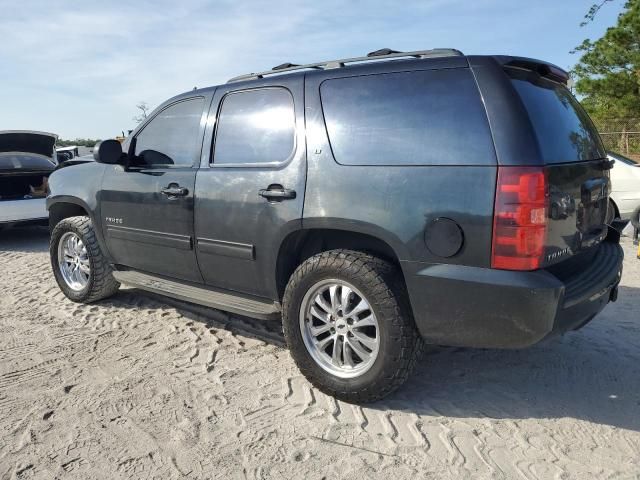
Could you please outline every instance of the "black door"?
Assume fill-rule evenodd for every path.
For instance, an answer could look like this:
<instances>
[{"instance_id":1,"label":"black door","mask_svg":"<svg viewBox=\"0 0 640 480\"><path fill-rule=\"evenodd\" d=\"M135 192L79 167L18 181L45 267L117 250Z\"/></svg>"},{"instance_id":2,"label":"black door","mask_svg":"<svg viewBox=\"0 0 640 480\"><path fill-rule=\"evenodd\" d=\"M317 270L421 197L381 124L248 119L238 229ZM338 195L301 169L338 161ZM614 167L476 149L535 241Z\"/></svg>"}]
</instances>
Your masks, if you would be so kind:
<instances>
[{"instance_id":1,"label":"black door","mask_svg":"<svg viewBox=\"0 0 640 480\"><path fill-rule=\"evenodd\" d=\"M303 78L281 78L278 83L265 82L248 90L230 86L217 90L212 103L212 112L218 112L215 131L211 128L205 136L205 146L213 150L212 158L199 170L196 182L195 226L198 260L205 281L208 285L274 299L276 295L275 279L278 250L286 235L301 226L306 170L306 154L304 136Z\"/></svg>"},{"instance_id":2,"label":"black door","mask_svg":"<svg viewBox=\"0 0 640 480\"><path fill-rule=\"evenodd\" d=\"M202 282L193 246L194 225L193 221L195 176L200 156L206 115L205 110L206 99L202 96L180 100L160 110L133 138L127 167L113 166L105 172L100 202L104 234L109 252L116 263L137 270L195 282Z\"/></svg>"}]
</instances>

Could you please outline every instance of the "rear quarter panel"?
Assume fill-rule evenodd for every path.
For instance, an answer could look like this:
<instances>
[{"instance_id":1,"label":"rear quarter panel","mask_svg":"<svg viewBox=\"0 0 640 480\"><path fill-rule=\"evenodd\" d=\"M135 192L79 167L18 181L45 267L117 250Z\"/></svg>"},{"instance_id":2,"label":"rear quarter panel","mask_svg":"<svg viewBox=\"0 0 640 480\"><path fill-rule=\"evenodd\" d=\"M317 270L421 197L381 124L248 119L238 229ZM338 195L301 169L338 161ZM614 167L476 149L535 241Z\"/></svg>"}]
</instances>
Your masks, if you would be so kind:
<instances>
[{"instance_id":1,"label":"rear quarter panel","mask_svg":"<svg viewBox=\"0 0 640 480\"><path fill-rule=\"evenodd\" d=\"M368 234L383 240L392 248L403 265L406 276L408 264L415 262L423 264L446 263L486 267L490 264L492 220L496 174L495 157L486 159L486 165L463 165L469 159L459 159L462 165L402 166L381 166L341 165L334 158L325 125L319 91L321 83L326 77L313 75L306 79L306 107L308 170L303 221L303 228L335 228ZM458 253L448 258L436 256L427 248L424 239L426 226L439 217L451 218L462 228L465 242Z\"/></svg>"}]
</instances>

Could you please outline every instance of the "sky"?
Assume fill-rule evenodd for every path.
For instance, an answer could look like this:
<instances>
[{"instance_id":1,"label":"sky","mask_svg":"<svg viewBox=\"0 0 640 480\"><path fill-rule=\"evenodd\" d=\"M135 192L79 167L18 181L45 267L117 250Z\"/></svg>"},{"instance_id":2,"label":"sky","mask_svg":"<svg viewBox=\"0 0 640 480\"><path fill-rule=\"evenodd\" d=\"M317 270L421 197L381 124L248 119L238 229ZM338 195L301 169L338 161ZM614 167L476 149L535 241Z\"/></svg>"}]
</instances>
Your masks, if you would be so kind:
<instances>
[{"instance_id":1,"label":"sky","mask_svg":"<svg viewBox=\"0 0 640 480\"><path fill-rule=\"evenodd\" d=\"M384 47L405 51L444 47L458 48L466 54L508 54L540 58L570 70L579 57L568 53L586 38L597 39L615 22L625 0L615 0L605 4L594 21L585 27L578 26L594 0L469 0L323 1L191 0L75 0L0 0L0 106L0 130L13 129L43 130L56 133L62 138L111 138L135 126L136 104L145 101L153 108L171 96L194 88L221 84L236 75L269 69L284 62L304 63L363 55Z\"/></svg>"}]
</instances>

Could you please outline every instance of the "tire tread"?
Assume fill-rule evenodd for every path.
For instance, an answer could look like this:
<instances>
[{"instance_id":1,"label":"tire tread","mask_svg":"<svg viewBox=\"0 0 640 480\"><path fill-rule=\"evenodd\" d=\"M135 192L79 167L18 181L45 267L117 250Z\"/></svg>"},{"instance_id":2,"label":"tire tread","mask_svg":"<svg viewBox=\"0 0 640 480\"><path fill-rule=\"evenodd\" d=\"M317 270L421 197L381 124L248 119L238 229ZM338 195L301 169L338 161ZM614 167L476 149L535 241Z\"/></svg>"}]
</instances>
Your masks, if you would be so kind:
<instances>
[{"instance_id":1,"label":"tire tread","mask_svg":"<svg viewBox=\"0 0 640 480\"><path fill-rule=\"evenodd\" d=\"M367 403L381 399L395 390L407 380L421 355L423 350L423 342L415 326L407 298L405 287L399 273L394 265L370 253L341 249L322 252L310 258L301 264L292 275L287 286L283 300L283 330L293 357L302 373L318 388L326 393L353 403ZM380 321L391 321L393 344L399 346L391 354L391 360L383 368L382 375L364 389L338 389L327 380L329 374L320 372L306 353L306 346L294 344L295 334L294 329L299 328L297 315L290 319L293 299L296 290L304 278L314 272L327 269L334 269L359 278L365 283L366 288L374 297L383 317Z\"/></svg>"},{"instance_id":2,"label":"tire tread","mask_svg":"<svg viewBox=\"0 0 640 480\"><path fill-rule=\"evenodd\" d=\"M75 230L80 233L89 255L92 273L92 277L89 290L81 297L77 298L68 295L64 285L59 280L58 282L68 298L76 302L91 303L114 295L120 287L120 283L116 281L112 274L113 270L102 252L99 244L90 218L86 216L75 216L64 219L55 226L52 232L50 250L54 271L58 268L54 261L57 256L57 252L53 253L57 248L57 241L65 231Z\"/></svg>"}]
</instances>

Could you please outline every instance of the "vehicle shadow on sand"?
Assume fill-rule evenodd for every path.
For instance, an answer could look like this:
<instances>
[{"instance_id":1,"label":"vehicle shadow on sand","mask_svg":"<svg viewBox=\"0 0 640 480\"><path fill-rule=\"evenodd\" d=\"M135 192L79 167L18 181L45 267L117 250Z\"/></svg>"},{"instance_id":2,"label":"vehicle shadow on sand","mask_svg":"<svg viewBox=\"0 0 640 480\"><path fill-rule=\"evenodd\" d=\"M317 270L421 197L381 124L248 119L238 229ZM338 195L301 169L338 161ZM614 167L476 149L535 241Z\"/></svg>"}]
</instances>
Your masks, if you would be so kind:
<instances>
[{"instance_id":1,"label":"vehicle shadow on sand","mask_svg":"<svg viewBox=\"0 0 640 480\"><path fill-rule=\"evenodd\" d=\"M0 252L47 252L49 247L49 234L48 227L44 226L26 226L24 227L5 227L0 230Z\"/></svg>"},{"instance_id":2,"label":"vehicle shadow on sand","mask_svg":"<svg viewBox=\"0 0 640 480\"><path fill-rule=\"evenodd\" d=\"M640 288L620 287L619 302L610 305L588 325L578 331L550 339L538 345L522 350L498 350L434 347L429 349L412 376L403 387L391 397L371 406L379 409L392 408L425 415L465 418L508 418L513 419L570 417L632 430L640 431L640 320Z\"/></svg>"},{"instance_id":3,"label":"vehicle shadow on sand","mask_svg":"<svg viewBox=\"0 0 640 480\"><path fill-rule=\"evenodd\" d=\"M478 349L447 347L429 347L413 374L402 388L385 399L366 406L378 410L394 409L423 415L462 418L484 418L511 419L568 417L640 431L640 323L636 319L640 305L640 288L620 287L619 302L610 305L588 325L579 331L553 338L531 348L519 350ZM203 323L208 327L222 328L281 347L285 347L280 321L261 321L229 314L149 293L131 289L122 292L111 300L106 301L125 308L141 295L159 304L174 306L186 319Z\"/></svg>"},{"instance_id":4,"label":"vehicle shadow on sand","mask_svg":"<svg viewBox=\"0 0 640 480\"><path fill-rule=\"evenodd\" d=\"M264 321L233 314L164 296L135 288L123 288L113 297L100 301L98 305L120 308L140 308L141 298L145 302L144 309L173 307L188 321L201 323L207 328L225 329L233 333L284 348L286 345L282 331L281 321Z\"/></svg>"}]
</instances>

